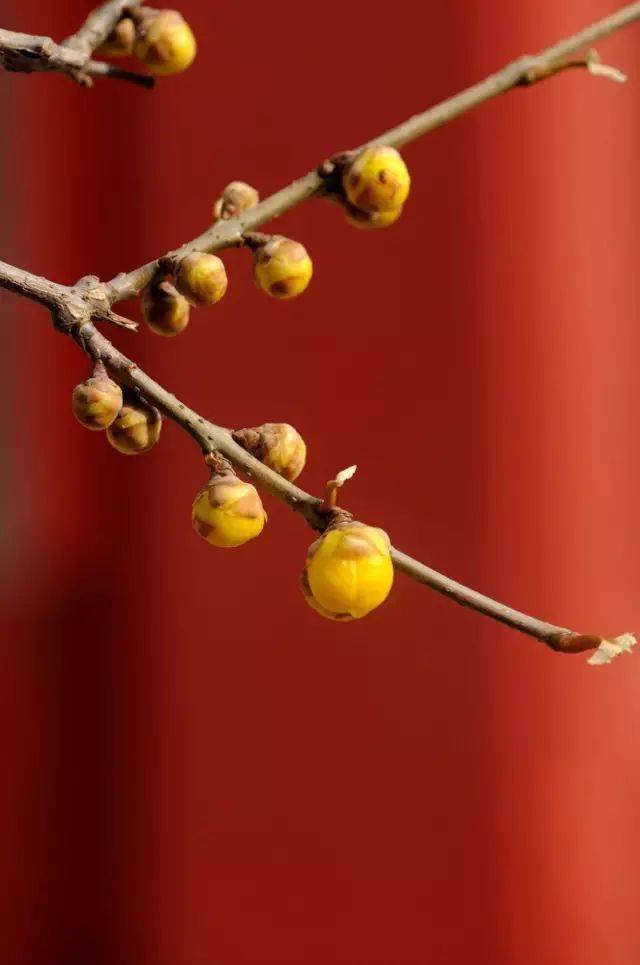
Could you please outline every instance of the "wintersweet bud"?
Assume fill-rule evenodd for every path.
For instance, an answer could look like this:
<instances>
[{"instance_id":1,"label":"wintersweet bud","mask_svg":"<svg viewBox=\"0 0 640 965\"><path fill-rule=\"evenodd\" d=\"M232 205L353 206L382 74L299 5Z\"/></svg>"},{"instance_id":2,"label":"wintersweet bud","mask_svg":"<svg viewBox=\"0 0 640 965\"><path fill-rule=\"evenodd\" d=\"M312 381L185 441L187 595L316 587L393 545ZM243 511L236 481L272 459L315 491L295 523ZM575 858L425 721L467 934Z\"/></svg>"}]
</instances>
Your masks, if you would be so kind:
<instances>
[{"instance_id":1,"label":"wintersweet bud","mask_svg":"<svg viewBox=\"0 0 640 965\"><path fill-rule=\"evenodd\" d=\"M215 547L230 548L240 546L261 534L267 518L258 493L253 485L242 481L230 470L222 473L213 473L207 485L197 495L192 508L192 520L196 532Z\"/></svg>"},{"instance_id":2,"label":"wintersweet bud","mask_svg":"<svg viewBox=\"0 0 640 965\"><path fill-rule=\"evenodd\" d=\"M133 455L147 452L158 442L162 425L161 415L157 409L140 399L136 398L126 401L117 417L107 430L107 438L111 445L122 454Z\"/></svg>"},{"instance_id":3,"label":"wintersweet bud","mask_svg":"<svg viewBox=\"0 0 640 965\"><path fill-rule=\"evenodd\" d=\"M253 186L241 181L234 181L227 185L222 194L215 202L212 213L214 220L226 220L235 217L256 206L260 201L258 192Z\"/></svg>"},{"instance_id":4,"label":"wintersweet bud","mask_svg":"<svg viewBox=\"0 0 640 965\"><path fill-rule=\"evenodd\" d=\"M140 60L156 75L168 75L182 72L190 66L196 56L197 48L195 38L189 26L179 12L172 10L154 10L143 8L144 12L139 19L134 49L135 56Z\"/></svg>"},{"instance_id":5,"label":"wintersweet bud","mask_svg":"<svg viewBox=\"0 0 640 965\"><path fill-rule=\"evenodd\" d=\"M290 239L279 236L273 236L255 248L254 255L254 275L256 283L267 294L280 299L288 299L298 296L306 289L312 277L313 271L312 261L303 245Z\"/></svg>"},{"instance_id":6,"label":"wintersweet bud","mask_svg":"<svg viewBox=\"0 0 640 965\"><path fill-rule=\"evenodd\" d=\"M301 578L302 591L309 605L326 618L341 621L347 621L362 618L385 601L392 587L394 573L390 553L390 541L386 533L381 529L354 522L338 524L330 529L309 548L305 565Z\"/></svg>"},{"instance_id":7,"label":"wintersweet bud","mask_svg":"<svg viewBox=\"0 0 640 965\"><path fill-rule=\"evenodd\" d=\"M304 440L294 427L286 423L267 423L255 428L239 430L233 433L234 439L256 458L287 480L294 481L301 473L305 465L307 449Z\"/></svg>"},{"instance_id":8,"label":"wintersweet bud","mask_svg":"<svg viewBox=\"0 0 640 965\"><path fill-rule=\"evenodd\" d=\"M92 376L75 387L72 396L72 410L75 417L85 428L96 431L105 429L113 423L121 409L123 404L123 397L121 387L108 376L106 369L100 361L95 367Z\"/></svg>"},{"instance_id":9,"label":"wintersweet bud","mask_svg":"<svg viewBox=\"0 0 640 965\"><path fill-rule=\"evenodd\" d=\"M182 259L179 265L176 280L176 287L192 306L202 307L216 304L226 293L228 281L224 264L216 255L200 252L194 252Z\"/></svg>"},{"instance_id":10,"label":"wintersweet bud","mask_svg":"<svg viewBox=\"0 0 640 965\"><path fill-rule=\"evenodd\" d=\"M403 205L409 194L411 179L404 161L399 153L395 148L384 146L366 148L358 154L350 164L345 168L342 179L344 191L348 201L356 208L365 212L375 213L395 210Z\"/></svg>"},{"instance_id":11,"label":"wintersweet bud","mask_svg":"<svg viewBox=\"0 0 640 965\"><path fill-rule=\"evenodd\" d=\"M175 336L185 329L189 321L190 307L186 298L177 291L173 284L166 280L159 283L153 283L145 290L142 300L142 312L149 328L156 334L167 337Z\"/></svg>"}]
</instances>

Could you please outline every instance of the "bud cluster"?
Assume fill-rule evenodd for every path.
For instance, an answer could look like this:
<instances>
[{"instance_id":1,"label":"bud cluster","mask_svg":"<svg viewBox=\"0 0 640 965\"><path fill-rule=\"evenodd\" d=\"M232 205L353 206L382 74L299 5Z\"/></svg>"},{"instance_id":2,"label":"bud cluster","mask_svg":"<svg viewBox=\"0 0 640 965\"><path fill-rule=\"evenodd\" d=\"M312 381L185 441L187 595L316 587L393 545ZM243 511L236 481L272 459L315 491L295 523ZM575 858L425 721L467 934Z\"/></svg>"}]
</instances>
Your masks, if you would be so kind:
<instances>
[{"instance_id":1,"label":"bud cluster","mask_svg":"<svg viewBox=\"0 0 640 965\"><path fill-rule=\"evenodd\" d=\"M356 522L341 510L334 510L333 520L320 538L309 548L300 581L302 592L308 604L325 618L344 622L362 618L383 603L391 591L394 575L389 536L383 530ZM197 495L193 505L192 518L196 532L214 546L224 548L240 546L261 534L267 517L255 486L239 479L226 460L213 453L206 459L213 468L209 482ZM233 439L260 461L289 480L296 479L303 467L306 451L304 441L293 427L285 423L267 423L257 428L238 430L232 433ZM338 486L352 476L355 466L340 474L332 483Z\"/></svg>"},{"instance_id":2,"label":"bud cluster","mask_svg":"<svg viewBox=\"0 0 640 965\"><path fill-rule=\"evenodd\" d=\"M184 331L189 322L191 306L204 307L216 304L226 293L228 282L225 266L221 259L215 255L203 252L193 252L179 261L175 273L175 285L167 277L155 279L143 293L141 305L143 315L151 331L164 337L173 337Z\"/></svg>"},{"instance_id":3,"label":"bud cluster","mask_svg":"<svg viewBox=\"0 0 640 965\"><path fill-rule=\"evenodd\" d=\"M121 387L109 376L103 363L98 360L90 377L75 387L72 394L72 412L80 424L92 431L106 430L106 438L115 449L124 454L137 454L146 452L154 446L159 438L162 425L161 415L157 409L132 393L123 394Z\"/></svg>"}]
</instances>

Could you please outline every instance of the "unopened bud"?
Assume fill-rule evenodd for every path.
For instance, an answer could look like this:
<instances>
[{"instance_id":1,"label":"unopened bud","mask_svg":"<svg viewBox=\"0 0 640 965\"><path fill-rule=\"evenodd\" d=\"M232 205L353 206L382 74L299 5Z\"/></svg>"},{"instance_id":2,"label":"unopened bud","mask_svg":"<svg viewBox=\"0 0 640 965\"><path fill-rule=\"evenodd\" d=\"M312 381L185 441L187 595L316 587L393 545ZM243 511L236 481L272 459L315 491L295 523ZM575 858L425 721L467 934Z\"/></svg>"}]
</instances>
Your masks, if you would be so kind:
<instances>
[{"instance_id":1,"label":"unopened bud","mask_svg":"<svg viewBox=\"0 0 640 965\"><path fill-rule=\"evenodd\" d=\"M132 55L136 36L136 28L132 19L127 16L118 22L111 33L102 45L98 48L96 52L105 56L114 57L123 57Z\"/></svg>"},{"instance_id":2,"label":"unopened bud","mask_svg":"<svg viewBox=\"0 0 640 965\"><path fill-rule=\"evenodd\" d=\"M178 290L187 300L191 304L198 307L214 305L223 297L227 289L228 282L224 263L216 255L199 252L194 252L181 260L176 277L176 286Z\"/></svg>"},{"instance_id":3,"label":"unopened bud","mask_svg":"<svg viewBox=\"0 0 640 965\"><path fill-rule=\"evenodd\" d=\"M384 602L392 588L394 572L391 559L389 538L383 530L354 522L339 524L331 528L309 548L305 566L301 578L301 587L308 604L326 618L341 621L347 621L363 617Z\"/></svg>"},{"instance_id":4,"label":"unopened bud","mask_svg":"<svg viewBox=\"0 0 640 965\"><path fill-rule=\"evenodd\" d=\"M268 294L279 299L290 299L302 293L307 287L312 277L313 271L312 261L303 245L295 241L279 236L272 236L265 242L257 246L254 252L254 277L259 287Z\"/></svg>"},{"instance_id":5,"label":"unopened bud","mask_svg":"<svg viewBox=\"0 0 640 965\"><path fill-rule=\"evenodd\" d=\"M375 213L397 209L403 205L408 196L410 188L410 175L402 157L395 148L383 146L367 148L360 152L344 171L342 181L347 200L361 211Z\"/></svg>"},{"instance_id":6,"label":"unopened bud","mask_svg":"<svg viewBox=\"0 0 640 965\"><path fill-rule=\"evenodd\" d=\"M123 403L122 391L119 385L109 377L103 364L99 362L95 366L93 374L90 378L76 386L72 395L72 410L75 417L84 427L93 430L104 430L113 423L122 407Z\"/></svg>"},{"instance_id":7,"label":"unopened bud","mask_svg":"<svg viewBox=\"0 0 640 965\"><path fill-rule=\"evenodd\" d=\"M150 285L144 292L142 300L142 309L143 315L149 327L154 333L167 337L175 336L185 329L189 321L190 308L187 299L177 291L173 284L165 280L157 284Z\"/></svg>"},{"instance_id":8,"label":"unopened bud","mask_svg":"<svg viewBox=\"0 0 640 965\"><path fill-rule=\"evenodd\" d=\"M158 75L168 75L182 72L190 66L196 55L197 48L193 33L181 14L174 10L154 10L143 8L138 22L134 53L152 72Z\"/></svg>"},{"instance_id":9,"label":"unopened bud","mask_svg":"<svg viewBox=\"0 0 640 965\"><path fill-rule=\"evenodd\" d=\"M253 186L241 181L234 181L227 185L222 194L216 201L213 208L213 216L215 220L226 220L235 217L256 206L260 201L258 192Z\"/></svg>"},{"instance_id":10,"label":"unopened bud","mask_svg":"<svg viewBox=\"0 0 640 965\"><path fill-rule=\"evenodd\" d=\"M158 441L162 425L161 415L157 409L140 399L127 400L116 419L107 430L107 438L111 445L122 454L140 454L149 451Z\"/></svg>"},{"instance_id":11,"label":"unopened bud","mask_svg":"<svg viewBox=\"0 0 640 965\"><path fill-rule=\"evenodd\" d=\"M267 518L258 493L253 485L241 481L231 470L220 474L214 473L206 486L198 494L192 507L192 520L196 532L214 546L222 548L230 548L240 546L261 534Z\"/></svg>"},{"instance_id":12,"label":"unopened bud","mask_svg":"<svg viewBox=\"0 0 640 965\"><path fill-rule=\"evenodd\" d=\"M289 481L294 481L302 472L306 459L306 443L294 427L285 423L268 423L256 428L239 430L233 433L233 438L257 459Z\"/></svg>"}]
</instances>

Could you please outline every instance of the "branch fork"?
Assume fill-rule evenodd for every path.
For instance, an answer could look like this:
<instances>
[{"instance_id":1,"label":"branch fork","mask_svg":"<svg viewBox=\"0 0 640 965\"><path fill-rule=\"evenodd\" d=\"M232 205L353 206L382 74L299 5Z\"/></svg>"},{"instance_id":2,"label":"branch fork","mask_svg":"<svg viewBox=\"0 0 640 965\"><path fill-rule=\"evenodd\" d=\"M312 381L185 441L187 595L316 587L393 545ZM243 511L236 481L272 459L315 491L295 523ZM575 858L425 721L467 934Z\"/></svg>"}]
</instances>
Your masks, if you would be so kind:
<instances>
[{"instance_id":1,"label":"branch fork","mask_svg":"<svg viewBox=\"0 0 640 965\"><path fill-rule=\"evenodd\" d=\"M82 86L91 88L94 77L101 76L126 81L142 87L152 88L155 82L152 76L123 69L106 62L93 60L93 52L105 41L124 13L133 11L139 5L137 0L110 0L90 13L80 30L58 44L51 37L37 36L0 29L0 65L9 71L25 73L44 72L61 72Z\"/></svg>"},{"instance_id":2,"label":"branch fork","mask_svg":"<svg viewBox=\"0 0 640 965\"><path fill-rule=\"evenodd\" d=\"M323 532L337 517L351 518L350 514L336 505L338 489L354 474L355 466L339 474L328 484L324 500L320 500L278 475L239 445L228 430L204 419L147 375L96 329L93 321L106 321L134 331L137 325L113 312L112 303L139 295L158 273L173 273L178 260L195 251L213 252L243 244L260 245L261 238L256 229L307 199L332 193L332 185L354 152L344 152L328 159L315 169L237 217L217 221L193 241L149 263L104 283L94 276L87 276L70 288L0 262L0 287L35 301L51 310L57 329L73 337L90 359L101 362L122 387L133 391L185 430L199 445L210 468L231 465L298 512L313 528ZM387 131L362 146L387 145L398 148L494 97L520 86L528 86L570 68L583 67L593 74L622 82L624 75L615 68L603 66L594 50L579 58L572 55L614 31L640 19L640 2L632 3L533 57L521 58L485 80ZM533 637L559 653L594 652L588 663L599 666L635 647L635 636L627 633L615 638L580 634L524 614L455 581L392 547L391 556L396 570L459 603ZM79 31L60 46L49 39L0 31L0 64L11 70L59 70L85 82L80 75L100 74L134 79L90 59L94 49L105 39L124 11L136 7L137 3L112 0L93 12ZM149 83L145 77L134 82Z\"/></svg>"}]
</instances>

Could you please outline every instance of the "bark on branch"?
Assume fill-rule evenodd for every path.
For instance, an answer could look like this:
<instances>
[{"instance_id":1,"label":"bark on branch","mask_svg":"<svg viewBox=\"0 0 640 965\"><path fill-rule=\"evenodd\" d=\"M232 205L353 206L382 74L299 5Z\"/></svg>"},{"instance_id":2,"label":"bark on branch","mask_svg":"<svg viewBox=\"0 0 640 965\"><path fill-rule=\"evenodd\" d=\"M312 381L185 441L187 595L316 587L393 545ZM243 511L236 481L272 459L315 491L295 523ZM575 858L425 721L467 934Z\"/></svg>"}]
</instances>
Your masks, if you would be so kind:
<instances>
[{"instance_id":1,"label":"bark on branch","mask_svg":"<svg viewBox=\"0 0 640 965\"><path fill-rule=\"evenodd\" d=\"M148 75L125 70L108 63L92 59L92 54L105 40L126 11L138 5L139 0L112 0L93 10L79 30L61 43L57 43L49 37L37 36L0 29L0 66L9 71L25 73L42 72L61 72L83 86L92 87L93 77L100 76L123 80L147 88L154 87L154 78Z\"/></svg>"},{"instance_id":2,"label":"bark on branch","mask_svg":"<svg viewBox=\"0 0 640 965\"><path fill-rule=\"evenodd\" d=\"M108 321L132 328L135 324L112 313L111 306L116 301L138 295L157 274L192 250L211 252L243 244L246 234L309 198L332 191L338 162L332 159L257 205L239 218L217 222L187 245L104 284L91 275L69 288L0 262L0 287L45 305L51 312L57 328L72 337L90 358L101 361L117 380L152 403L193 438L205 455L217 451L256 483L300 513L312 528L323 532L335 510L267 468L235 442L228 430L203 418L152 379L96 329L93 321ZM567 69L583 67L596 74L623 79L615 69L602 67L592 51L577 59L573 55L595 41L640 18L640 1L629 5L533 57L522 57L496 74L366 143L402 146L496 96L521 86L528 86ZM574 653L595 650L590 663L605 663L614 656L630 650L636 641L631 633L612 638L583 634L526 615L458 583L396 549L391 550L395 569L457 602L531 636L558 652ZM112 1L93 13L80 31L69 40L65 50L88 56L96 37L100 43L107 23L102 17L108 7L117 21L125 5ZM0 59L6 65L2 45L4 32L0 32Z\"/></svg>"}]
</instances>

